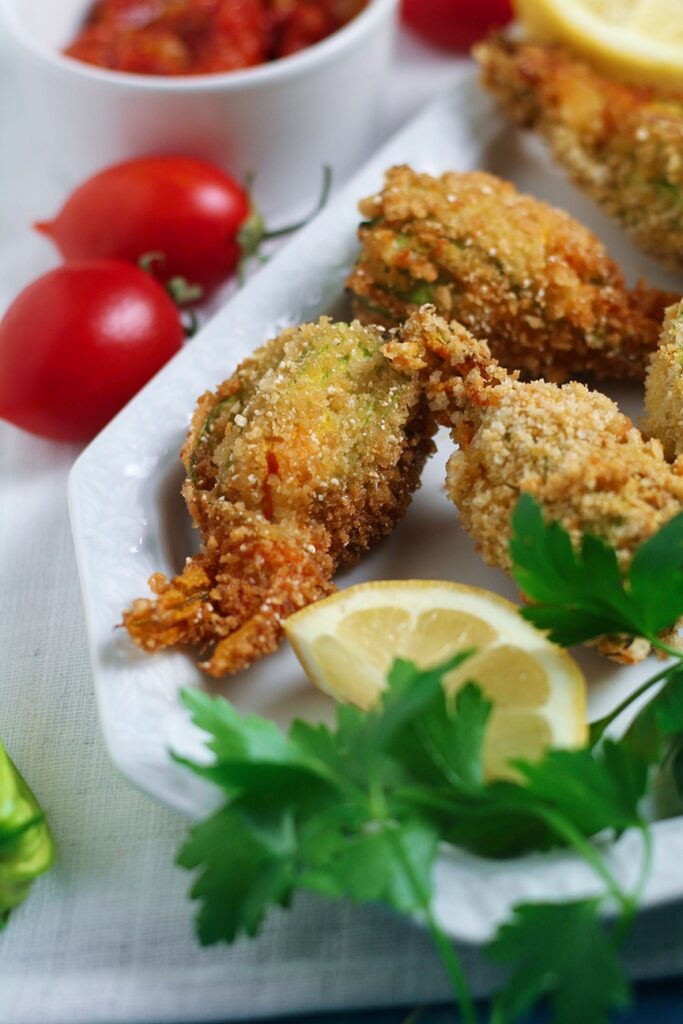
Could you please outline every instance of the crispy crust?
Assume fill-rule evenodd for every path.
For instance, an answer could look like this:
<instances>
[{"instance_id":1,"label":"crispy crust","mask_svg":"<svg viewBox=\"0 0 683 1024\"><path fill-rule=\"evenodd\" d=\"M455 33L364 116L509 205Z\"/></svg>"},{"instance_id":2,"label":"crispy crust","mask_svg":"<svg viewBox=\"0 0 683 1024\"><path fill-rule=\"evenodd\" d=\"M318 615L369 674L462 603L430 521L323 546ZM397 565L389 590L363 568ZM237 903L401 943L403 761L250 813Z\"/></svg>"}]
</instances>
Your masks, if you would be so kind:
<instances>
[{"instance_id":1,"label":"crispy crust","mask_svg":"<svg viewBox=\"0 0 683 1024\"><path fill-rule=\"evenodd\" d=\"M638 247L673 268L683 268L683 93L664 97L651 88L622 85L605 78L557 46L513 41L496 36L475 48L474 54L481 66L481 83L493 94L507 114L520 126L539 131L546 139L556 160L569 172L573 180L624 227Z\"/></svg>"},{"instance_id":2,"label":"crispy crust","mask_svg":"<svg viewBox=\"0 0 683 1024\"><path fill-rule=\"evenodd\" d=\"M361 252L347 284L354 296L354 310L362 321L398 325L424 302L431 302L444 317L456 318L475 334L487 337L494 356L508 368L558 382L580 375L642 379L650 352L656 347L664 307L675 297L641 286L629 291L620 272L596 237L565 213L531 197L518 193L511 184L484 172L430 176L403 166L388 170L383 191L359 203L365 221L360 228Z\"/></svg>"},{"instance_id":3,"label":"crispy crust","mask_svg":"<svg viewBox=\"0 0 683 1024\"><path fill-rule=\"evenodd\" d=\"M200 398L182 454L188 475L182 491L202 538L201 552L170 582L158 573L149 581L157 599L139 599L124 616L124 623L135 642L150 652L179 642L213 649L201 667L216 677L235 672L278 647L287 615L333 591L332 576L337 567L354 561L402 517L419 482L422 466L433 449L434 422L417 382L393 368L379 351L384 340L379 328L337 324L324 317L318 323L291 328L243 362L230 379Z\"/></svg>"},{"instance_id":4,"label":"crispy crust","mask_svg":"<svg viewBox=\"0 0 683 1024\"><path fill-rule=\"evenodd\" d=\"M486 344L472 337L459 323L447 323L427 307L409 319L399 340L385 347L388 358L406 372L413 372L423 383L432 410L440 422L450 427L459 449L448 462L447 492L459 510L463 527L474 537L487 563L510 571L509 543L511 514L520 492L530 493L540 502L548 518L560 521L576 543L585 531L603 537L616 548L621 567L626 570L635 548L678 512L683 501L683 464L671 466L665 461L659 441L646 441L609 398L574 381L562 387L543 381L525 383L503 370L492 358ZM629 645L611 637L600 644L602 650L618 660L632 662L644 657L650 646L641 640Z\"/></svg>"},{"instance_id":5,"label":"crispy crust","mask_svg":"<svg viewBox=\"0 0 683 1024\"><path fill-rule=\"evenodd\" d=\"M643 432L650 437L655 437L661 442L666 457L671 461L683 455L683 301L669 308L666 315L660 345L652 358L647 377L645 397L646 415L643 421Z\"/></svg>"}]
</instances>

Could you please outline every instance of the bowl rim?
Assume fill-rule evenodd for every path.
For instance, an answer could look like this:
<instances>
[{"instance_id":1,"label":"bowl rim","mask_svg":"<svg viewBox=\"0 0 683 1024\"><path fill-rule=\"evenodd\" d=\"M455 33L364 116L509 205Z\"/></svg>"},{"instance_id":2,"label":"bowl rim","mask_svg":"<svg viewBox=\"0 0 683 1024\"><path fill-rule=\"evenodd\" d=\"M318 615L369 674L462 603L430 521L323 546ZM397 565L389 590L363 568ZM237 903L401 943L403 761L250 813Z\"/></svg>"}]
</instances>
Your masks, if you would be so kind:
<instances>
[{"instance_id":1,"label":"bowl rim","mask_svg":"<svg viewBox=\"0 0 683 1024\"><path fill-rule=\"evenodd\" d=\"M0 9L9 30L17 42L41 62L67 74L72 74L88 82L146 92L191 93L213 91L228 92L239 91L246 87L257 87L303 75L347 52L357 40L368 34L397 7L399 0L368 0L367 5L346 24L324 39L292 55L241 70L181 76L150 75L106 69L77 60L39 41L26 29L16 11L22 0L0 0Z\"/></svg>"}]
</instances>

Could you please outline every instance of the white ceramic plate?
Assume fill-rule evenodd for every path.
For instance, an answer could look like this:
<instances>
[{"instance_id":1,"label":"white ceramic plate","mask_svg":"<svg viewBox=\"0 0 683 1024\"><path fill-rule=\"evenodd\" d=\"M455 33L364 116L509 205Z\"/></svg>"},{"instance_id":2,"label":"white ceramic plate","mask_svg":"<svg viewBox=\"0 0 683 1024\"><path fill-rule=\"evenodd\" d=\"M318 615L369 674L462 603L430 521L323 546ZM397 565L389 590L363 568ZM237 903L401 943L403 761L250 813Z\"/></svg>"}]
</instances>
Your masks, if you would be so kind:
<instances>
[{"instance_id":1,"label":"white ceramic plate","mask_svg":"<svg viewBox=\"0 0 683 1024\"><path fill-rule=\"evenodd\" d=\"M178 453L197 396L229 375L245 354L287 325L344 310L343 283L356 251L357 200L380 187L385 168L401 161L430 172L484 168L512 179L519 187L567 208L600 234L627 271L675 287L675 282L633 251L628 241L549 165L539 145L508 128L471 77L429 107L381 151L336 198L331 205L236 296L90 445L75 465L70 478L70 502L101 721L109 753L122 772L141 788L189 816L202 816L214 805L216 792L170 761L169 749L201 756L204 738L190 723L176 696L180 687L203 686L229 697L240 710L267 715L285 724L292 716L329 717L330 702L312 690L287 646L236 678L218 684L203 677L186 653L170 652L150 657L135 649L123 630L115 628L130 600L147 593L146 580L153 571L177 572L196 543L179 491L183 475ZM438 866L436 911L452 937L483 942L516 901L580 896L598 888L589 870L569 853L531 856L507 863L490 862L445 849ZM372 578L448 578L477 584L514 598L514 589L502 574L482 564L443 492L444 466L450 448L447 436L429 467L404 523L357 568L339 579L340 586ZM654 867L644 903L650 904L683 895L683 818L656 824ZM591 711L598 715L652 672L651 663L625 670L583 649L578 654L591 682ZM626 835L613 852L615 870L626 880L632 878L638 863L637 837ZM623 387L616 393L624 409L638 413L639 393Z\"/></svg>"}]
</instances>

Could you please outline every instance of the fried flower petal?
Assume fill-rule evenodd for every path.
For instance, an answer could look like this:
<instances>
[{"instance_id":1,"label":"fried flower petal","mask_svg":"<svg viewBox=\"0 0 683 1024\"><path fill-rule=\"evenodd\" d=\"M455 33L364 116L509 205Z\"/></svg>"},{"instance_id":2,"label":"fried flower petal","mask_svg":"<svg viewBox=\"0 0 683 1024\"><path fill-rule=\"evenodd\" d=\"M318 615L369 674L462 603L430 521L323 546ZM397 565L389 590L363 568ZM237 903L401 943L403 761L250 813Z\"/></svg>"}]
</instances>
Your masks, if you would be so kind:
<instances>
[{"instance_id":1,"label":"fried flower petal","mask_svg":"<svg viewBox=\"0 0 683 1024\"><path fill-rule=\"evenodd\" d=\"M382 192L361 201L360 254L347 283L353 295L355 312L362 321L398 325L425 303L433 304L442 316L457 320L478 336L487 337L493 354L505 367L557 382L584 375L600 378L643 379L649 355L656 346L664 308L677 297L641 285L629 291L617 266L609 257L602 243L587 229L560 210L516 191L513 185L485 172L448 173L435 177L404 166L389 169Z\"/></svg>"},{"instance_id":2,"label":"fried flower petal","mask_svg":"<svg viewBox=\"0 0 683 1024\"><path fill-rule=\"evenodd\" d=\"M450 428L459 449L451 456L447 469L447 493L458 509L463 527L474 538L486 562L510 571L509 543L512 511L521 492L530 493L541 505L548 519L559 521L577 544L585 531L601 537L615 548L620 565L625 571L636 548L681 510L683 499L683 464L668 465L658 440L647 441L609 398L574 381L561 387L545 381L524 382L501 367L492 357L488 346L456 322L448 323L429 306L410 317L399 338L384 348L389 359L421 381L436 419ZM631 643L619 638L608 638L598 646L611 657L629 663L641 660L649 652L649 644L640 638Z\"/></svg>"},{"instance_id":3,"label":"fried flower petal","mask_svg":"<svg viewBox=\"0 0 683 1024\"><path fill-rule=\"evenodd\" d=\"M182 489L190 512L201 533L201 550L170 583L157 574L150 582L157 598L136 600L123 618L132 639L149 652L174 644L193 644L209 652L200 666L215 677L236 672L277 648L283 634L282 621L299 608L332 592L335 568L353 562L401 519L419 482L422 466L433 448L434 422L417 381L393 367L380 352L384 339L381 329L337 323L323 317L319 322L288 329L242 363L228 380L200 398L182 454L188 476Z\"/></svg>"}]
</instances>

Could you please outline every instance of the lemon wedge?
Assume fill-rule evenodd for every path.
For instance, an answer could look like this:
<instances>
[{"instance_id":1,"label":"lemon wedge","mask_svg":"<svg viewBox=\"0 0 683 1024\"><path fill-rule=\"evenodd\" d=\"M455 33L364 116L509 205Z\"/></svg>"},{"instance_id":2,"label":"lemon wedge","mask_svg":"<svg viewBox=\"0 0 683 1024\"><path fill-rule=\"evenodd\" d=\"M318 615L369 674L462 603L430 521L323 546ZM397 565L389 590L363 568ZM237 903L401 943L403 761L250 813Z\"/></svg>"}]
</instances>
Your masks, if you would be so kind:
<instances>
[{"instance_id":1,"label":"lemon wedge","mask_svg":"<svg viewBox=\"0 0 683 1024\"><path fill-rule=\"evenodd\" d=\"M448 581L375 581L350 587L299 611L285 621L285 631L308 677L317 687L337 700L368 710L376 703L386 685L387 673L396 657L411 660L421 668L431 668L467 648L475 648L477 653L443 679L449 692L454 692L470 680L476 681L494 705L485 740L484 769L488 778L515 777L508 763L512 758L536 759L549 747L575 748L587 740L586 685L582 672L570 656L522 619L515 604L485 590Z\"/></svg>"},{"instance_id":2,"label":"lemon wedge","mask_svg":"<svg viewBox=\"0 0 683 1024\"><path fill-rule=\"evenodd\" d=\"M608 75L629 82L654 85L669 91L683 89L683 3L679 0L515 0L516 12L531 36L542 41L561 43L578 55L584 57Z\"/></svg>"}]
</instances>

